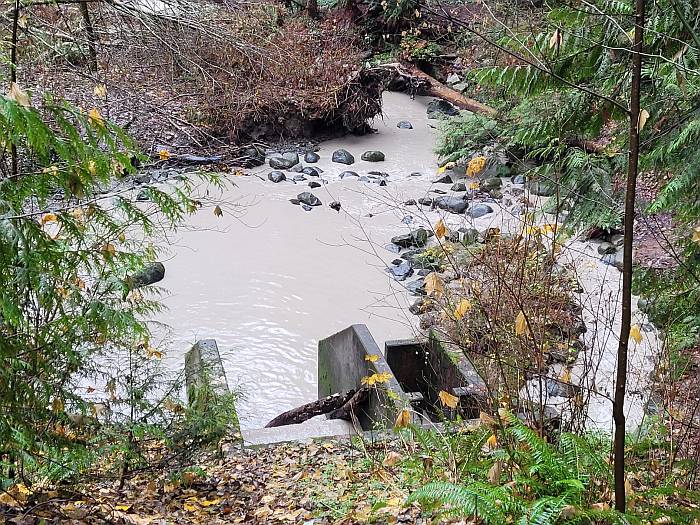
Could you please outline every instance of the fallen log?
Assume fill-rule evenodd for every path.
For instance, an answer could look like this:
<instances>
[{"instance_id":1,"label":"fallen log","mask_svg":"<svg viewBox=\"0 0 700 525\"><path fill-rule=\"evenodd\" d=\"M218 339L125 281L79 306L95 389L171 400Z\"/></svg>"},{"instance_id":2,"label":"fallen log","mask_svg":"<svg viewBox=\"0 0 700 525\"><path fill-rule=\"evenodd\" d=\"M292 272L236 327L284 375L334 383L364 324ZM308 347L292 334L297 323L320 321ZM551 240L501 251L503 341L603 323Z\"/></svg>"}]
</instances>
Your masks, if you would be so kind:
<instances>
[{"instance_id":1,"label":"fallen log","mask_svg":"<svg viewBox=\"0 0 700 525\"><path fill-rule=\"evenodd\" d=\"M421 92L428 95L443 99L457 107L466 110L488 116L496 116L497 110L476 100L466 97L461 93L443 84L414 65L401 63L389 63L381 65L375 67L377 69L391 72L401 77L412 85L418 85Z\"/></svg>"},{"instance_id":2,"label":"fallen log","mask_svg":"<svg viewBox=\"0 0 700 525\"><path fill-rule=\"evenodd\" d=\"M351 390L343 394L337 393L315 401L311 402L288 411L281 414L276 417L267 424L266 428L276 427L301 423L313 417L331 412L342 407L354 397L356 390Z\"/></svg>"},{"instance_id":3,"label":"fallen log","mask_svg":"<svg viewBox=\"0 0 700 525\"><path fill-rule=\"evenodd\" d=\"M342 419L348 421L355 421L357 418L357 414L360 406L368 400L369 396L369 388L365 386L356 391L353 396L344 404L339 408L335 410L328 415L328 419Z\"/></svg>"}]
</instances>

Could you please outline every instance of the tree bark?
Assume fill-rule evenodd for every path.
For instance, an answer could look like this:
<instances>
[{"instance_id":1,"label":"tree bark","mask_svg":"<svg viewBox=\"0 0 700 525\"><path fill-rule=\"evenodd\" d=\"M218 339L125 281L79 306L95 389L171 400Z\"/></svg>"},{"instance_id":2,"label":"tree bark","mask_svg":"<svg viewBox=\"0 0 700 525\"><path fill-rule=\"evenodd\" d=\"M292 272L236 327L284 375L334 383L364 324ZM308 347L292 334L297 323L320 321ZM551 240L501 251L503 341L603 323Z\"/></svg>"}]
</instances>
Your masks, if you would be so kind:
<instances>
[{"instance_id":1,"label":"tree bark","mask_svg":"<svg viewBox=\"0 0 700 525\"><path fill-rule=\"evenodd\" d=\"M318 4L318 0L306 0L306 10L309 17L313 19L317 19L320 18L319 13Z\"/></svg>"},{"instance_id":2,"label":"tree bark","mask_svg":"<svg viewBox=\"0 0 700 525\"><path fill-rule=\"evenodd\" d=\"M643 38L645 19L645 0L636 0L635 17L635 31L632 58L632 79L630 99L630 121L628 169L625 200L624 231L623 283L622 294L622 313L620 334L617 355L617 364L613 414L615 424L614 447L614 467L615 509L624 514L626 506L625 481L625 424L624 405L626 389L628 352L631 323L632 252L633 244L633 230L635 214L636 181L639 167L640 109Z\"/></svg>"},{"instance_id":3,"label":"tree bark","mask_svg":"<svg viewBox=\"0 0 700 525\"><path fill-rule=\"evenodd\" d=\"M82 1L79 5L85 26L88 42L88 47L90 59L90 68L93 72L97 70L96 36L94 30L91 20L88 8L88 4Z\"/></svg>"},{"instance_id":4,"label":"tree bark","mask_svg":"<svg viewBox=\"0 0 700 525\"><path fill-rule=\"evenodd\" d=\"M330 413L328 417L330 419L342 419L348 421L353 421L356 419L359 408L362 404L366 402L369 396L369 387L363 386L344 404L339 408Z\"/></svg>"}]
</instances>

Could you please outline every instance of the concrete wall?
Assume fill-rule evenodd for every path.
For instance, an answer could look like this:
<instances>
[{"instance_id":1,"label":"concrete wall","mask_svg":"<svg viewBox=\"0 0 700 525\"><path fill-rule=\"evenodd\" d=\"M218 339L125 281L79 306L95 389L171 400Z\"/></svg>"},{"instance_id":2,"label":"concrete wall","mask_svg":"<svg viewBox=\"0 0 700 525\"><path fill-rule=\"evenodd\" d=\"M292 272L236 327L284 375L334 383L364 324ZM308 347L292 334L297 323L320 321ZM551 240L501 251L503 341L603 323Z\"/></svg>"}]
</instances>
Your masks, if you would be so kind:
<instances>
[{"instance_id":1,"label":"concrete wall","mask_svg":"<svg viewBox=\"0 0 700 525\"><path fill-rule=\"evenodd\" d=\"M359 415L360 424L364 430L393 427L399 411L408 405L407 399L393 375L381 351L365 325L357 323L321 341L318 345L318 397L322 398L332 394L359 388L363 378L373 374L387 372L392 374L389 382L376 385L371 388L369 403L364 413ZM376 362L372 362L365 359L367 355L378 355Z\"/></svg>"},{"instance_id":2,"label":"concrete wall","mask_svg":"<svg viewBox=\"0 0 700 525\"><path fill-rule=\"evenodd\" d=\"M219 352L217 342L213 339L205 339L197 342L193 346L185 355L185 375L188 403L192 404L195 399L196 393L208 380L215 394L223 395L230 392L226 377L222 360Z\"/></svg>"}]
</instances>

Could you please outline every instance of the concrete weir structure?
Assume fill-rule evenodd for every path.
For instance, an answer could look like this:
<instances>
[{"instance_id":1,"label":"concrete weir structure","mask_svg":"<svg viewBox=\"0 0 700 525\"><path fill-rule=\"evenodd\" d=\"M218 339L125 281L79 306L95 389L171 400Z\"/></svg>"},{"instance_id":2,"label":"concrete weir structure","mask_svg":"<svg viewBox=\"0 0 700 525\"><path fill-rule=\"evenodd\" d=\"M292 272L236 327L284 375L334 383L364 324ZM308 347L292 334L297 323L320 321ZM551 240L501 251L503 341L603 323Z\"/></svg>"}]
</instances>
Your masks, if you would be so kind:
<instances>
[{"instance_id":1,"label":"concrete weir structure","mask_svg":"<svg viewBox=\"0 0 700 525\"><path fill-rule=\"evenodd\" d=\"M204 339L195 343L185 356L185 378L188 403L193 404L196 399L197 392L208 383L215 394L220 395L228 394L230 392L223 364L216 340L212 339Z\"/></svg>"}]
</instances>

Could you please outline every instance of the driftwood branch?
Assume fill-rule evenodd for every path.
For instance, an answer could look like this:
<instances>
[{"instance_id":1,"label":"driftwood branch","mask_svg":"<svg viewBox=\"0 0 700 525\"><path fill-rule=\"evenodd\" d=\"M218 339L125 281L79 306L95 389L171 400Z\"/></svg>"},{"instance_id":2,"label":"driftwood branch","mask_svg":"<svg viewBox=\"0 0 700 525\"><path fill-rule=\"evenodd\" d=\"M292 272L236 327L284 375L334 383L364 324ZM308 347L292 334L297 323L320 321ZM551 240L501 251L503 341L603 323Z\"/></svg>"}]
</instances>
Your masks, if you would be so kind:
<instances>
[{"instance_id":1,"label":"driftwood branch","mask_svg":"<svg viewBox=\"0 0 700 525\"><path fill-rule=\"evenodd\" d=\"M401 63L388 63L376 67L375 69L386 71L396 75L406 80L410 83L419 85L422 92L428 95L440 98L449 102L458 108L488 116L496 116L497 110L476 100L466 97L461 93L443 84L414 65Z\"/></svg>"},{"instance_id":2,"label":"driftwood branch","mask_svg":"<svg viewBox=\"0 0 700 525\"><path fill-rule=\"evenodd\" d=\"M343 394L337 393L332 395L306 404L283 413L277 416L266 425L266 428L282 426L301 423L313 417L331 412L340 408L353 398L356 390L351 390Z\"/></svg>"},{"instance_id":3,"label":"driftwood branch","mask_svg":"<svg viewBox=\"0 0 700 525\"><path fill-rule=\"evenodd\" d=\"M365 386L356 391L353 396L344 404L339 408L335 410L328 415L328 419L341 419L349 421L353 421L357 419L357 416L360 406L368 400L369 396L369 388Z\"/></svg>"}]
</instances>

